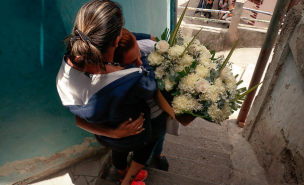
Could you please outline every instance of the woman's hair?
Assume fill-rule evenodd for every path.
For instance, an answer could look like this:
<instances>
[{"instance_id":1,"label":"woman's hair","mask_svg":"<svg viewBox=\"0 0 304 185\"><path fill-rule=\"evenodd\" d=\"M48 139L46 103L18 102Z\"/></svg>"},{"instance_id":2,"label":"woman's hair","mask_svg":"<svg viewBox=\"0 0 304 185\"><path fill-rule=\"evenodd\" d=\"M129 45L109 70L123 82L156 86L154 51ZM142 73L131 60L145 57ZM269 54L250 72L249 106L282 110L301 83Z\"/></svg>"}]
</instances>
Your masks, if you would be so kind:
<instances>
[{"instance_id":1,"label":"woman's hair","mask_svg":"<svg viewBox=\"0 0 304 185\"><path fill-rule=\"evenodd\" d=\"M94 0L89 2L82 6L77 15L71 35L66 38L66 41L68 41L66 54L74 65L80 68L84 68L88 63L92 63L100 66L105 71L105 67L102 62L106 60L103 56L108 50L110 46L114 43L116 39L120 34L123 24L123 17L121 9L119 5L109 0ZM82 56L76 58L77 56Z\"/></svg>"},{"instance_id":2,"label":"woman's hair","mask_svg":"<svg viewBox=\"0 0 304 185\"><path fill-rule=\"evenodd\" d=\"M118 62L118 63L122 64L124 60L124 55L131 49L135 46L136 42L136 40L134 36L131 32L124 28L122 28L122 36L116 49L115 48L114 57L114 62Z\"/></svg>"}]
</instances>

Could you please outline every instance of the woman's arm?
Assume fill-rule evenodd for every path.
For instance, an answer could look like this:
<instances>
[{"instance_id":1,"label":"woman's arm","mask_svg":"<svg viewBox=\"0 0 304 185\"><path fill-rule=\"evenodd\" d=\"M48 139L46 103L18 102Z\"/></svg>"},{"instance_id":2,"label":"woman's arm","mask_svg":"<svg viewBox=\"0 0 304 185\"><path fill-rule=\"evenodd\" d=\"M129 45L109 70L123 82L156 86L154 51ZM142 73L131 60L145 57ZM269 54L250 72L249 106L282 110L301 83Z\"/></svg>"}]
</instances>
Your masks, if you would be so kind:
<instances>
[{"instance_id":1,"label":"woman's arm","mask_svg":"<svg viewBox=\"0 0 304 185\"><path fill-rule=\"evenodd\" d=\"M135 36L136 40L151 39L151 35L150 34L140 33L130 32Z\"/></svg>"},{"instance_id":2,"label":"woman's arm","mask_svg":"<svg viewBox=\"0 0 304 185\"><path fill-rule=\"evenodd\" d=\"M156 37L152 35L143 33L140 33L130 32L135 36L136 40L140 40L149 39L155 41L156 41Z\"/></svg>"},{"instance_id":3,"label":"woman's arm","mask_svg":"<svg viewBox=\"0 0 304 185\"><path fill-rule=\"evenodd\" d=\"M89 122L84 119L80 118L79 116L75 116L76 120L76 125L81 128L91 133L98 135L106 136L107 137L117 139L141 133L141 132L146 129L142 128L142 127L144 119L143 118L143 114L141 114L139 118L132 122L132 119L126 121L121 124L116 128L111 128L103 124L97 123L93 123Z\"/></svg>"}]
</instances>

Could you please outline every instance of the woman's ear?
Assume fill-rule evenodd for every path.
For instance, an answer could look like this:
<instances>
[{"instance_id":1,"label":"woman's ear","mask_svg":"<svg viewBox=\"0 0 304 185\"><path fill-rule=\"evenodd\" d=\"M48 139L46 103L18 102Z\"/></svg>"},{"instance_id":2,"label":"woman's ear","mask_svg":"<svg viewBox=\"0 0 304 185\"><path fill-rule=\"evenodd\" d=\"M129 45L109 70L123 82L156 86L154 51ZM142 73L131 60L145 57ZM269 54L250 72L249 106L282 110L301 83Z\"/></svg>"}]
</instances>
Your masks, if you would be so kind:
<instances>
[{"instance_id":1,"label":"woman's ear","mask_svg":"<svg viewBox=\"0 0 304 185\"><path fill-rule=\"evenodd\" d=\"M121 30L120 34L116 39L114 43L115 45L115 49L117 47L120 40L122 36L122 32Z\"/></svg>"}]
</instances>

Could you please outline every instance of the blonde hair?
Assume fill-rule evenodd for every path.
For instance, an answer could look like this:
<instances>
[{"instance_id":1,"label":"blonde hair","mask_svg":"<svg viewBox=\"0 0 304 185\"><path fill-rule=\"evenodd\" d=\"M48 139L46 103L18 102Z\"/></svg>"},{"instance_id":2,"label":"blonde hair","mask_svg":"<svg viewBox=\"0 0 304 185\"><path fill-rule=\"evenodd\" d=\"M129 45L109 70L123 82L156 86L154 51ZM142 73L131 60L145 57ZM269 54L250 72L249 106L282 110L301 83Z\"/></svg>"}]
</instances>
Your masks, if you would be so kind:
<instances>
[{"instance_id":1,"label":"blonde hair","mask_svg":"<svg viewBox=\"0 0 304 185\"><path fill-rule=\"evenodd\" d=\"M89 2L82 6L77 15L71 35L67 37L66 41L68 42L67 47L67 52L66 54L74 65L80 68L84 68L88 63L92 63L100 66L105 71L105 67L101 61L106 59L103 56L108 50L110 46L114 43L116 39L120 34L123 24L123 18L121 9L119 5L109 0L94 0ZM77 39L72 44L71 40L75 37L76 30L82 31L81 32L91 39L87 42L82 39ZM76 61L76 56L81 56Z\"/></svg>"}]
</instances>

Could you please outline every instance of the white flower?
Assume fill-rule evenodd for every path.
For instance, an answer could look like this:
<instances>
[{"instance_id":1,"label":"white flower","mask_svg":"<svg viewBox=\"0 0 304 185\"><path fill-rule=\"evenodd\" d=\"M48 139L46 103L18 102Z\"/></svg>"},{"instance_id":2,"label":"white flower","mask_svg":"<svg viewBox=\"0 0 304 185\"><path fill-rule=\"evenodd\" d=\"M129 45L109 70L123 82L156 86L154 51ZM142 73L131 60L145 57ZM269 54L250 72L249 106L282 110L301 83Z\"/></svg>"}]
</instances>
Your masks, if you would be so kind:
<instances>
[{"instance_id":1,"label":"white flower","mask_svg":"<svg viewBox=\"0 0 304 185\"><path fill-rule=\"evenodd\" d=\"M193 62L194 61L193 57L187 54L184 54L182 58L180 58L177 62L181 65L185 67L190 66Z\"/></svg>"},{"instance_id":2,"label":"white flower","mask_svg":"<svg viewBox=\"0 0 304 185\"><path fill-rule=\"evenodd\" d=\"M222 121L221 118L222 112L218 107L216 103L213 103L209 108L208 106L208 111L207 111L209 115L212 119L214 121L218 121L218 122Z\"/></svg>"},{"instance_id":3,"label":"white flower","mask_svg":"<svg viewBox=\"0 0 304 185\"><path fill-rule=\"evenodd\" d=\"M212 57L211 53L210 52L205 46L201 45L201 49L200 47L201 52L203 55L205 57L209 59Z\"/></svg>"},{"instance_id":4,"label":"white flower","mask_svg":"<svg viewBox=\"0 0 304 185\"><path fill-rule=\"evenodd\" d=\"M156 46L156 50L160 53L163 54L161 53L167 52L169 48L169 44L166 42L168 41L162 40L158 42L157 42Z\"/></svg>"},{"instance_id":5,"label":"white flower","mask_svg":"<svg viewBox=\"0 0 304 185\"><path fill-rule=\"evenodd\" d=\"M195 69L195 73L199 76L203 78L210 76L210 70L208 68L201 64L198 64Z\"/></svg>"},{"instance_id":6,"label":"white flower","mask_svg":"<svg viewBox=\"0 0 304 185\"><path fill-rule=\"evenodd\" d=\"M194 39L193 44L196 45L200 45L200 41L198 39Z\"/></svg>"},{"instance_id":7,"label":"white flower","mask_svg":"<svg viewBox=\"0 0 304 185\"><path fill-rule=\"evenodd\" d=\"M171 91L172 90L174 85L175 85L175 82L170 80L169 80L168 76L167 79L166 77L164 81L165 85L165 90L167 91Z\"/></svg>"},{"instance_id":8,"label":"white flower","mask_svg":"<svg viewBox=\"0 0 304 185\"><path fill-rule=\"evenodd\" d=\"M202 55L201 55L198 60L198 63L204 65L206 67L208 67L210 65L211 61L211 59L206 57Z\"/></svg>"},{"instance_id":9,"label":"white flower","mask_svg":"<svg viewBox=\"0 0 304 185\"><path fill-rule=\"evenodd\" d=\"M236 84L236 80L234 76L232 75L231 75L225 80L226 88L230 91L235 91L237 87Z\"/></svg>"},{"instance_id":10,"label":"white flower","mask_svg":"<svg viewBox=\"0 0 304 185\"><path fill-rule=\"evenodd\" d=\"M196 100L194 98L188 97L185 95L178 95L180 96L175 96L173 99L172 106L174 110L175 113L178 114L183 113L185 111L198 111L202 109L203 108L202 104L201 104Z\"/></svg>"},{"instance_id":11,"label":"white flower","mask_svg":"<svg viewBox=\"0 0 304 185\"><path fill-rule=\"evenodd\" d=\"M216 63L210 63L209 65L210 69L215 69L216 71L217 65Z\"/></svg>"},{"instance_id":12,"label":"white flower","mask_svg":"<svg viewBox=\"0 0 304 185\"><path fill-rule=\"evenodd\" d=\"M228 78L232 75L232 73L228 67L225 67L222 71L219 76L222 80L224 80Z\"/></svg>"},{"instance_id":13,"label":"white flower","mask_svg":"<svg viewBox=\"0 0 304 185\"><path fill-rule=\"evenodd\" d=\"M206 92L210 85L208 81L204 79L202 79L198 81L195 86L196 91L199 93L201 92L204 93Z\"/></svg>"},{"instance_id":14,"label":"white flower","mask_svg":"<svg viewBox=\"0 0 304 185\"><path fill-rule=\"evenodd\" d=\"M156 79L160 79L165 75L165 71L163 67L161 66L159 67L157 67L155 71L155 75Z\"/></svg>"},{"instance_id":15,"label":"white flower","mask_svg":"<svg viewBox=\"0 0 304 185\"><path fill-rule=\"evenodd\" d=\"M178 65L178 64L174 66L174 70L177 72L180 72L184 70L186 68L182 65Z\"/></svg>"},{"instance_id":16,"label":"white flower","mask_svg":"<svg viewBox=\"0 0 304 185\"><path fill-rule=\"evenodd\" d=\"M196 74L190 74L186 76L181 79L178 87L182 90L181 91L185 92L194 93L196 92L195 88L197 81L201 78Z\"/></svg>"},{"instance_id":17,"label":"white flower","mask_svg":"<svg viewBox=\"0 0 304 185\"><path fill-rule=\"evenodd\" d=\"M172 59L176 59L182 54L185 49L185 47L183 46L176 45L172 47L168 50L169 58Z\"/></svg>"},{"instance_id":18,"label":"white flower","mask_svg":"<svg viewBox=\"0 0 304 185\"><path fill-rule=\"evenodd\" d=\"M218 87L214 85L210 85L205 93L202 94L198 97L202 100L209 100L215 103L216 102L220 100L221 99L218 92Z\"/></svg>"},{"instance_id":19,"label":"white flower","mask_svg":"<svg viewBox=\"0 0 304 185\"><path fill-rule=\"evenodd\" d=\"M200 47L197 45L193 45L189 47L188 52L193 55L199 52L200 52Z\"/></svg>"},{"instance_id":20,"label":"white flower","mask_svg":"<svg viewBox=\"0 0 304 185\"><path fill-rule=\"evenodd\" d=\"M157 52L153 52L148 55L148 60L151 66L153 66L160 65L161 63L164 59L164 57Z\"/></svg>"},{"instance_id":21,"label":"white flower","mask_svg":"<svg viewBox=\"0 0 304 185\"><path fill-rule=\"evenodd\" d=\"M230 116L232 112L232 111L228 103L226 103L225 102L224 107L221 111L222 111L222 117L221 115L222 120L224 120Z\"/></svg>"},{"instance_id":22,"label":"white flower","mask_svg":"<svg viewBox=\"0 0 304 185\"><path fill-rule=\"evenodd\" d=\"M184 38L183 43L184 46L187 47L189 43L190 43L193 38L194 37L191 38L187 37L189 38Z\"/></svg>"},{"instance_id":23,"label":"white flower","mask_svg":"<svg viewBox=\"0 0 304 185\"><path fill-rule=\"evenodd\" d=\"M225 86L221 79L219 78L218 77L215 81L214 86L216 86L217 92L218 94L222 95L226 94L226 91Z\"/></svg>"}]
</instances>

